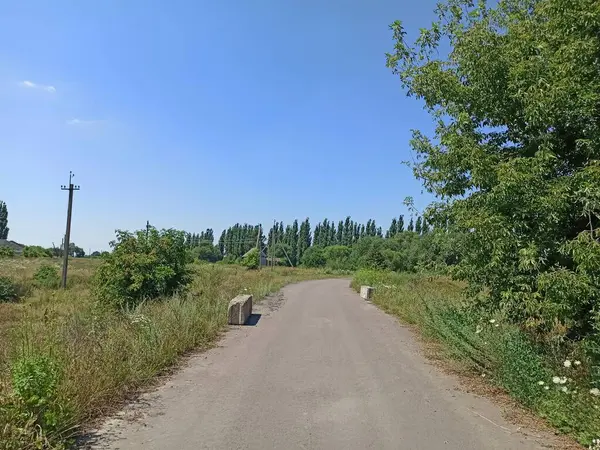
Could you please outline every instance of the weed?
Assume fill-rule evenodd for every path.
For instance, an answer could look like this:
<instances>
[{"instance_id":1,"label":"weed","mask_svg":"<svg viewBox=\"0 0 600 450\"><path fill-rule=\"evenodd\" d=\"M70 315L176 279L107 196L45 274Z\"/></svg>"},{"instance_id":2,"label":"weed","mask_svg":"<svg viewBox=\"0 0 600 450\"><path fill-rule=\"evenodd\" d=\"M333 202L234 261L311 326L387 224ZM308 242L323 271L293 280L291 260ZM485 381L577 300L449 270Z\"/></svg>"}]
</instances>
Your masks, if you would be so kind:
<instances>
[{"instance_id":1,"label":"weed","mask_svg":"<svg viewBox=\"0 0 600 450\"><path fill-rule=\"evenodd\" d=\"M18 296L17 288L13 279L4 276L0 276L0 302L11 302L16 300Z\"/></svg>"},{"instance_id":2,"label":"weed","mask_svg":"<svg viewBox=\"0 0 600 450\"><path fill-rule=\"evenodd\" d=\"M60 283L60 276L58 270L56 266L47 264L42 264L37 270L34 275L34 282L36 287L43 288L55 289L59 287Z\"/></svg>"},{"instance_id":3,"label":"weed","mask_svg":"<svg viewBox=\"0 0 600 450\"><path fill-rule=\"evenodd\" d=\"M358 271L351 284L357 291L359 286L367 284L375 287L374 302L384 310L415 326L424 336L441 344L439 356L456 362L455 367L464 372L478 375L487 374L486 378L506 390L509 394L563 432L572 435L584 444L590 445L600 429L600 391L593 390L596 365L593 356L598 349L594 342L574 343L562 346L574 354L590 354L590 357L576 360L565 359L556 348L546 348L544 342L537 342L517 326L505 324L501 317L485 317L477 310L465 303L462 285L438 276L400 274L380 271Z\"/></svg>"}]
</instances>

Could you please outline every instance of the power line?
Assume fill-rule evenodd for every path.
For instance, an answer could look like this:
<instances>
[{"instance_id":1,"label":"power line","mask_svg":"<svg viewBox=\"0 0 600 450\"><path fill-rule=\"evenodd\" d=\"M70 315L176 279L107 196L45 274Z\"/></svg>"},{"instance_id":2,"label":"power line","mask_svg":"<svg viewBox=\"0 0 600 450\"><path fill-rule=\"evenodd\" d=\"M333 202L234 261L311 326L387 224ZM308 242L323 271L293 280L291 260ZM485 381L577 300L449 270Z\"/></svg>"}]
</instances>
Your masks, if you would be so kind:
<instances>
[{"instance_id":1,"label":"power line","mask_svg":"<svg viewBox=\"0 0 600 450\"><path fill-rule=\"evenodd\" d=\"M80 190L80 187L72 183L72 179L74 175L70 170L69 177L69 183L68 187L61 184L61 190L69 190L68 204L67 217L66 230L64 239L63 256L63 260L62 275L61 284L62 288L66 288L67 282L68 261L70 241L71 223L72 212L73 194L75 190Z\"/></svg>"}]
</instances>

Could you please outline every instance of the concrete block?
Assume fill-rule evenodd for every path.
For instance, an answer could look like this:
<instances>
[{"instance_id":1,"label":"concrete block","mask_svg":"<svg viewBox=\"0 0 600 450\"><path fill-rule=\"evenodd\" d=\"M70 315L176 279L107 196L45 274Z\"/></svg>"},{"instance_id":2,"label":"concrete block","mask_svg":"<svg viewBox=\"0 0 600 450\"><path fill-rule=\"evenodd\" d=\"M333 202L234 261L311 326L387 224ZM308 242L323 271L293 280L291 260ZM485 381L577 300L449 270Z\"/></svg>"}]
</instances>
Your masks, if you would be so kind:
<instances>
[{"instance_id":1,"label":"concrete block","mask_svg":"<svg viewBox=\"0 0 600 450\"><path fill-rule=\"evenodd\" d=\"M373 287L369 286L361 286L360 293L361 298L365 299L366 300L371 300L374 289Z\"/></svg>"},{"instance_id":2,"label":"concrete block","mask_svg":"<svg viewBox=\"0 0 600 450\"><path fill-rule=\"evenodd\" d=\"M239 295L231 300L229 304L228 311L228 323L232 325L243 325L248 319L252 313L252 295Z\"/></svg>"}]
</instances>

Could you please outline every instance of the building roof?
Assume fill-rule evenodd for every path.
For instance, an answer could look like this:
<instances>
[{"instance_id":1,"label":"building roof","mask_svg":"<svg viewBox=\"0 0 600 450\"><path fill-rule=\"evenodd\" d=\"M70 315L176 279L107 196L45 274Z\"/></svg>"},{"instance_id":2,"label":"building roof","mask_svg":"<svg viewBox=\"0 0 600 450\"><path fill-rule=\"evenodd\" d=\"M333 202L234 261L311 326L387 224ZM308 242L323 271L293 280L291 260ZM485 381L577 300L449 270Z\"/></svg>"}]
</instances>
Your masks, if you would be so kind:
<instances>
[{"instance_id":1,"label":"building roof","mask_svg":"<svg viewBox=\"0 0 600 450\"><path fill-rule=\"evenodd\" d=\"M0 247L8 247L14 250L15 251L21 251L24 249L25 245L16 242L11 240L1 239L0 240Z\"/></svg>"}]
</instances>

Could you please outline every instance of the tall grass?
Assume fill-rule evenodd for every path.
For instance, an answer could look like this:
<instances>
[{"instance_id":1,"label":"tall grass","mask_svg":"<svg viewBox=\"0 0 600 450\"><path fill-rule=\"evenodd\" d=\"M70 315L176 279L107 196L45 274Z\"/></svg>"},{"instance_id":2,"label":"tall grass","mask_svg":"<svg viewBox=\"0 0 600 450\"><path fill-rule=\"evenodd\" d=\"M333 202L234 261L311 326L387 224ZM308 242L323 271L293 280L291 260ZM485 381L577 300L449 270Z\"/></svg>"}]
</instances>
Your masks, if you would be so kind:
<instances>
[{"instance_id":1,"label":"tall grass","mask_svg":"<svg viewBox=\"0 0 600 450\"><path fill-rule=\"evenodd\" d=\"M0 449L61 448L76 434L80 425L112 410L132 393L147 385L157 376L174 365L182 354L194 349L203 349L212 345L226 326L228 301L240 292L248 292L258 299L290 282L323 276L321 272L283 268L274 270L248 271L242 268L212 265L194 266L194 279L188 291L157 301L148 302L128 311L120 311L98 304L90 293L89 279L94 272L94 263L74 261L73 280L71 288L65 291L30 287L28 296L21 303L1 305L8 314L1 325L0 346L3 350L0 355ZM0 267L0 273L10 273L18 284L28 285L38 264L34 262L12 260L9 266ZM30 400L27 395L14 395L23 383L22 392L42 389L45 394ZM22 367L21 373L14 367Z\"/></svg>"},{"instance_id":2,"label":"tall grass","mask_svg":"<svg viewBox=\"0 0 600 450\"><path fill-rule=\"evenodd\" d=\"M590 391L593 387L590 371L591 364L580 345L573 343L562 347L568 349L568 355L542 345L517 326L505 323L501 316L487 317L470 307L463 296L463 285L443 277L375 271L358 271L351 283L357 291L362 284L375 286L373 301L385 311L414 326L426 338L438 343L438 356L454 362L453 367L479 377L483 375L492 383L503 388L513 397L563 432L572 435L580 442L587 445L600 436L600 397L592 395ZM568 359L570 367L563 365Z\"/></svg>"}]
</instances>

